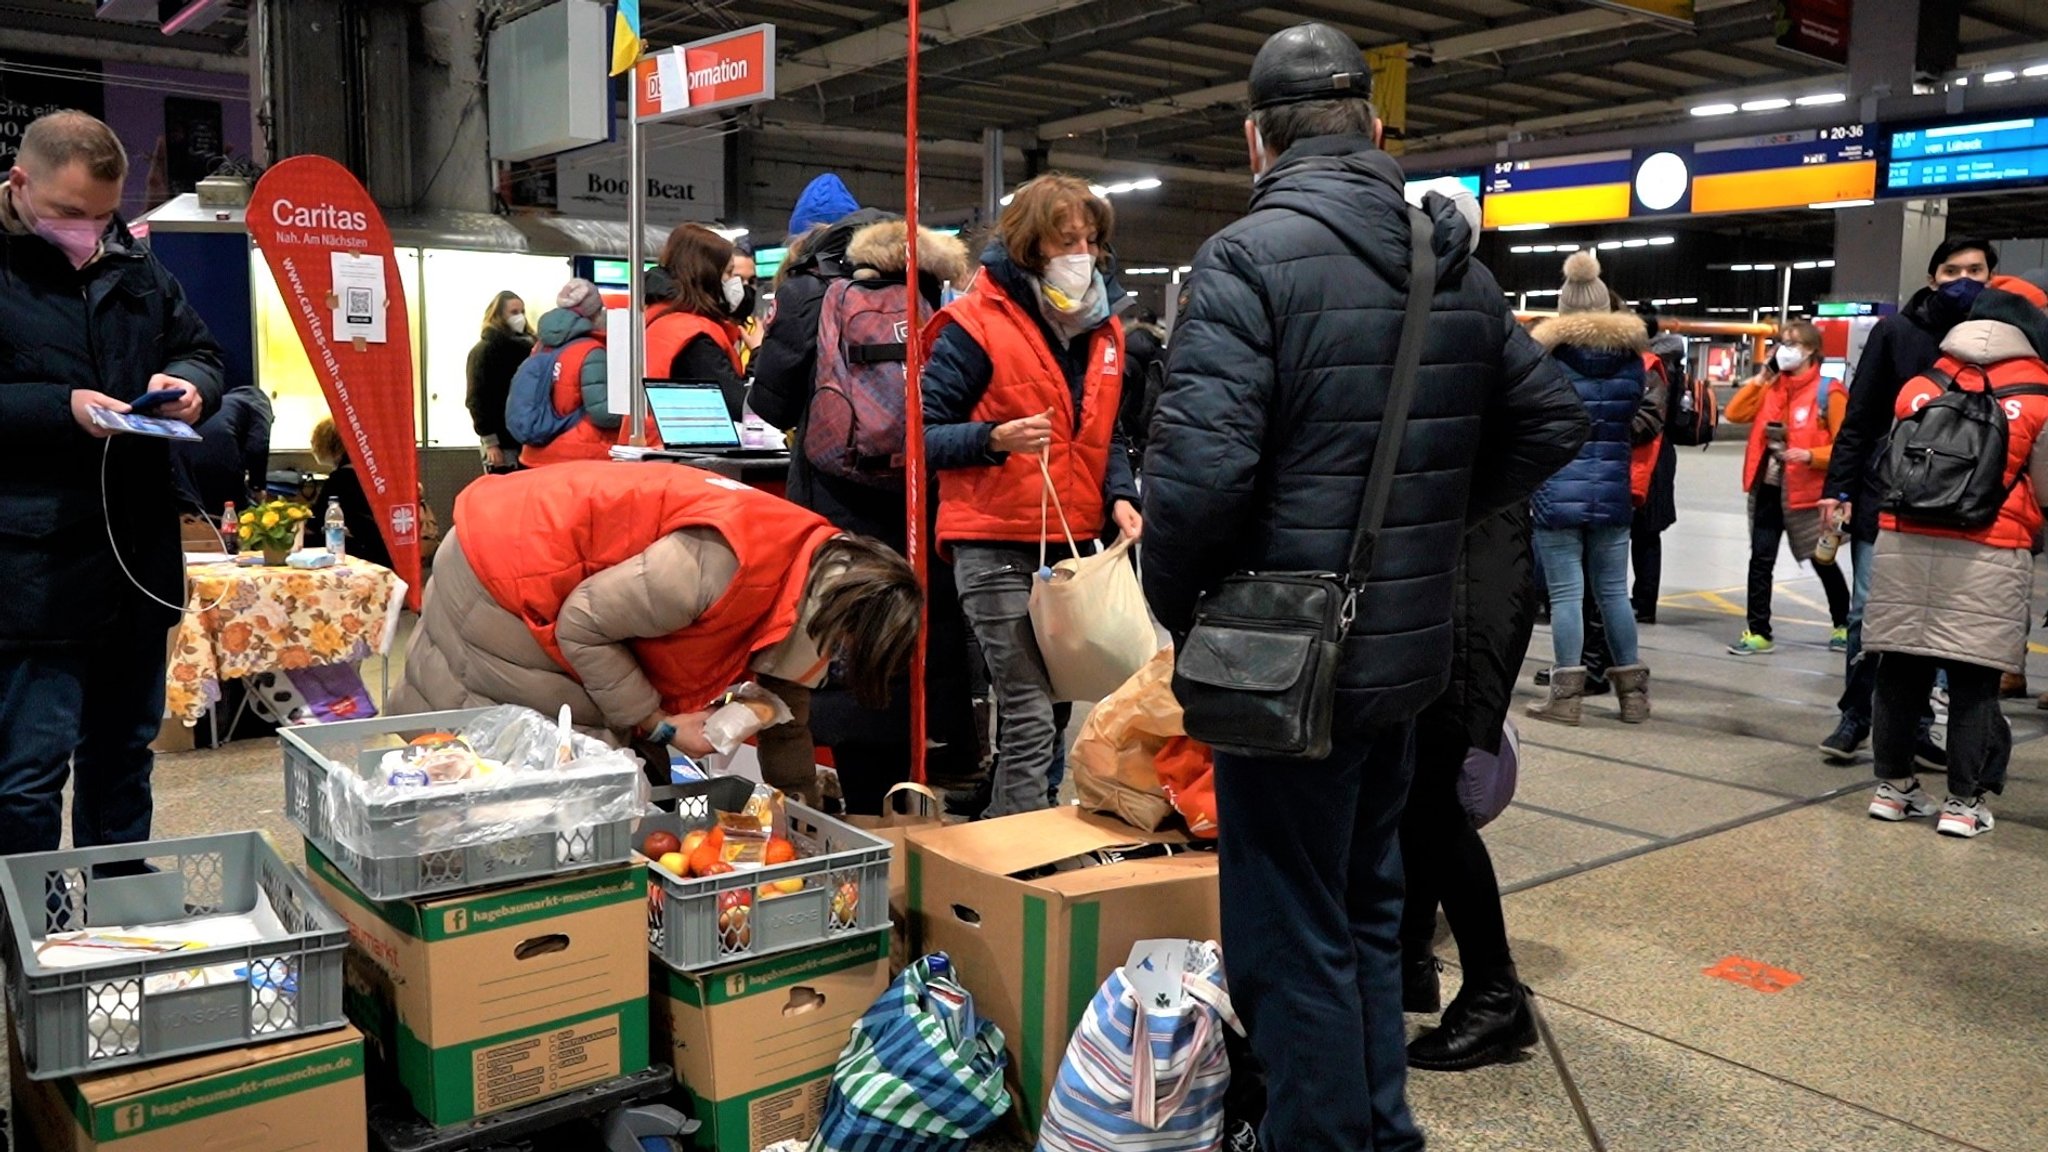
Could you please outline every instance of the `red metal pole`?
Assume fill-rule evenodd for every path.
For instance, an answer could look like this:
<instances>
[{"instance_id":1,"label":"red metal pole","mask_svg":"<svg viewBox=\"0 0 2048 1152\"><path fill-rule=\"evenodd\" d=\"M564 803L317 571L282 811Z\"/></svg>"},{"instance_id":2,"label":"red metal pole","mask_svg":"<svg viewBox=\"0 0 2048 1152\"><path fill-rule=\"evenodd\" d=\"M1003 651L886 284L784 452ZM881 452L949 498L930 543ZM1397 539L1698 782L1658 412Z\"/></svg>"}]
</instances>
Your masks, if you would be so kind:
<instances>
[{"instance_id":1,"label":"red metal pole","mask_svg":"<svg viewBox=\"0 0 2048 1152\"><path fill-rule=\"evenodd\" d=\"M921 585L929 589L928 542L926 538L927 481L921 395L921 374L925 356L922 331L915 323L907 341L906 364L908 396L906 402L906 432L907 556ZM908 0L907 93L905 148L905 215L907 223L907 273L912 302L921 301L918 256L919 197L918 117L919 96L920 0ZM910 677L911 739L910 779L921 784L926 780L927 733L925 675L928 657L930 615L928 606L921 611L921 624Z\"/></svg>"}]
</instances>

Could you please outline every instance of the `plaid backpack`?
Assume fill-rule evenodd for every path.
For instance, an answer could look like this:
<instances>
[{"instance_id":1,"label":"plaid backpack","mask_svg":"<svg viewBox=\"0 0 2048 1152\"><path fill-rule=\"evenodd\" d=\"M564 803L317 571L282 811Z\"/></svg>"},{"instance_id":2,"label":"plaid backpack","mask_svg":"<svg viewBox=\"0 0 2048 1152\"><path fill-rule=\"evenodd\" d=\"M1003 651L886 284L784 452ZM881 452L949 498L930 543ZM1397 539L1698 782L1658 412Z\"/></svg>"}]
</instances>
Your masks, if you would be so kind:
<instances>
[{"instance_id":1,"label":"plaid backpack","mask_svg":"<svg viewBox=\"0 0 2048 1152\"><path fill-rule=\"evenodd\" d=\"M812 466L823 473L877 488L901 489L904 473L908 384L905 363L911 331L910 288L901 281L848 278L831 281L822 302L814 387L805 418L801 449ZM916 322L920 327L931 311L920 298Z\"/></svg>"}]
</instances>

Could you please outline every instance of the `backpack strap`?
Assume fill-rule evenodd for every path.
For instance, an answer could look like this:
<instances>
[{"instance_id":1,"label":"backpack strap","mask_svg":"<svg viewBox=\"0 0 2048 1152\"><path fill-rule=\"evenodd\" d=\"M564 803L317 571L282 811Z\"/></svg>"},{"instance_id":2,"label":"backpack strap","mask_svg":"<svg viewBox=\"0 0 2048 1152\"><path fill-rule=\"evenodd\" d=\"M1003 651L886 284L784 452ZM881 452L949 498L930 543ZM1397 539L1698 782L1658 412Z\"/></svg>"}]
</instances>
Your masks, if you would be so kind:
<instances>
[{"instance_id":1,"label":"backpack strap","mask_svg":"<svg viewBox=\"0 0 2048 1152\"><path fill-rule=\"evenodd\" d=\"M2021 383L1993 389L1991 394L1996 398L2002 399L2017 396L2033 396L2048 397L2048 383Z\"/></svg>"},{"instance_id":2,"label":"backpack strap","mask_svg":"<svg viewBox=\"0 0 2048 1152\"><path fill-rule=\"evenodd\" d=\"M895 363L907 361L907 342L892 342L890 343L850 344L846 349L846 360L852 364Z\"/></svg>"}]
</instances>

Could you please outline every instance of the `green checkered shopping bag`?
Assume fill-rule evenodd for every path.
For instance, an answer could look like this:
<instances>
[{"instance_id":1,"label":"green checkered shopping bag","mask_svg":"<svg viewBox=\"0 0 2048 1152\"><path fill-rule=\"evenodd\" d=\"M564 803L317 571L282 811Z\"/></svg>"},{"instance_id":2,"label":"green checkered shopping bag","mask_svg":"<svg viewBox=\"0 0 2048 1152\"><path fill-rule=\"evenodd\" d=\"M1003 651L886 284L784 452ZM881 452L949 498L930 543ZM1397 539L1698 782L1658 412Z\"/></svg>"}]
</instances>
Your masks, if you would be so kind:
<instances>
[{"instance_id":1,"label":"green checkered shopping bag","mask_svg":"<svg viewBox=\"0 0 2048 1152\"><path fill-rule=\"evenodd\" d=\"M809 1152L956 1152L1010 1110L1010 1098L1002 1080L1006 1061L1001 1030L975 1013L971 994L953 979L949 957L935 952L910 965L854 1026L851 1038L838 1063L819 1130L809 1146Z\"/></svg>"}]
</instances>

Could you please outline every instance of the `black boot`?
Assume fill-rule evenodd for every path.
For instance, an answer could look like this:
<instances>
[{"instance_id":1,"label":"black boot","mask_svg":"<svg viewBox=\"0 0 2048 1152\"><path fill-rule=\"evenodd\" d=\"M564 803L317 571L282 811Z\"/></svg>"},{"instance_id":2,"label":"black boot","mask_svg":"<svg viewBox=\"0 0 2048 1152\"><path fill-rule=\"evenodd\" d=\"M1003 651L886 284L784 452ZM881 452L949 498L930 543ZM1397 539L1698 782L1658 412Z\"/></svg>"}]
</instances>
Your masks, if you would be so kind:
<instances>
[{"instance_id":1,"label":"black boot","mask_svg":"<svg viewBox=\"0 0 2048 1152\"><path fill-rule=\"evenodd\" d=\"M1538 1037L1526 990L1520 983L1512 967L1500 973L1471 975L1445 1011L1439 1027L1420 1036L1407 1047L1410 1068L1439 1071L1462 1071L1518 1059L1522 1052L1537 1045Z\"/></svg>"},{"instance_id":2,"label":"black boot","mask_svg":"<svg viewBox=\"0 0 2048 1152\"><path fill-rule=\"evenodd\" d=\"M1443 962L1430 953L1417 958L1404 956L1402 963L1403 989L1403 1012L1416 1014L1435 1014L1442 1010L1440 978Z\"/></svg>"}]
</instances>

